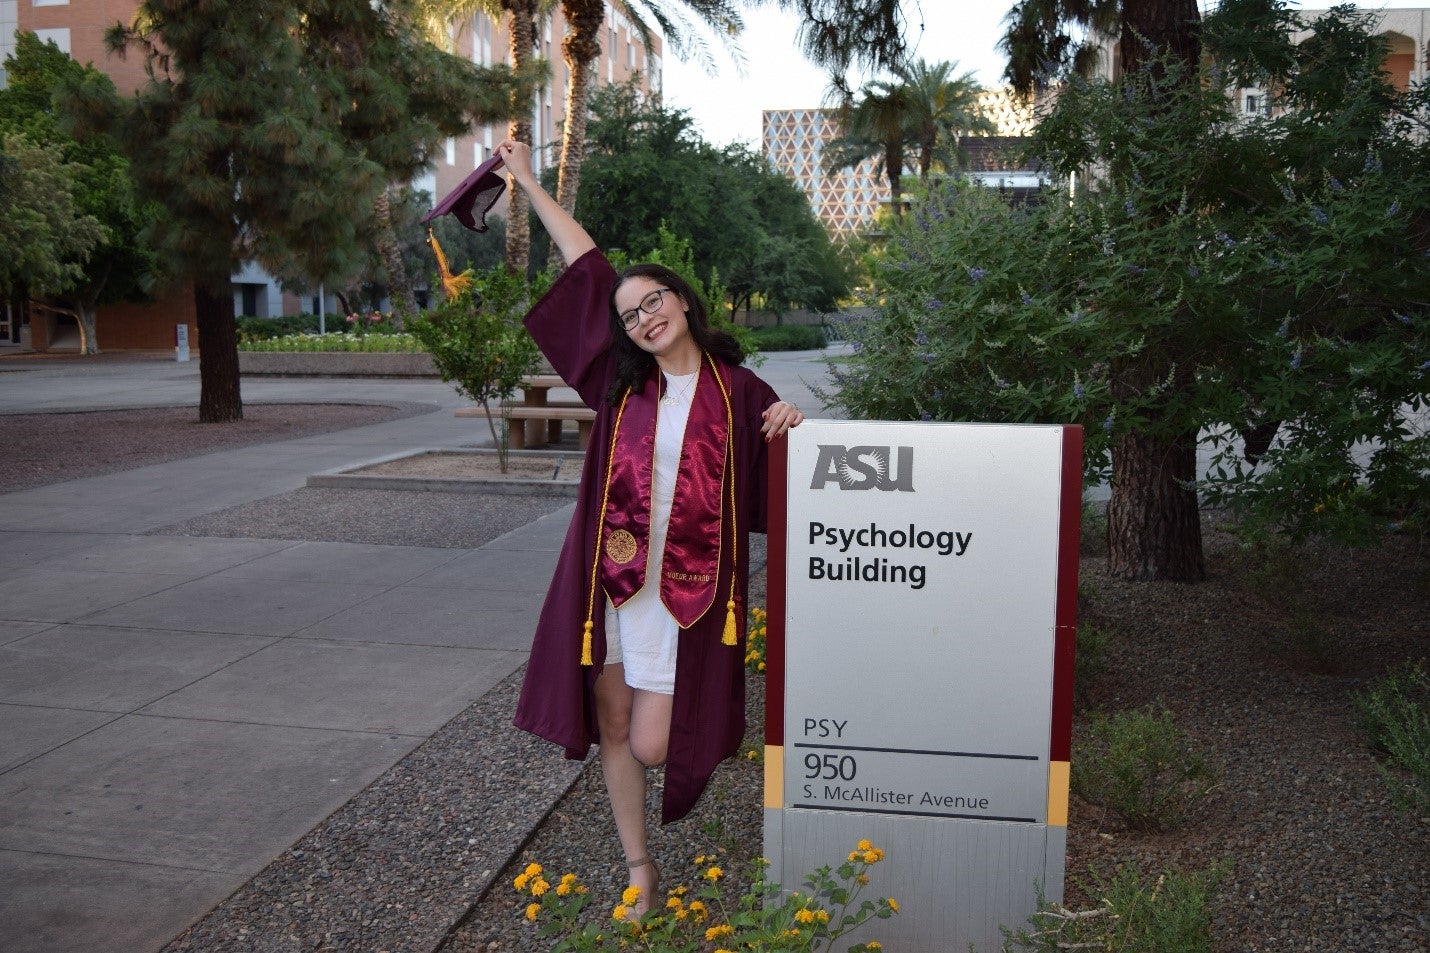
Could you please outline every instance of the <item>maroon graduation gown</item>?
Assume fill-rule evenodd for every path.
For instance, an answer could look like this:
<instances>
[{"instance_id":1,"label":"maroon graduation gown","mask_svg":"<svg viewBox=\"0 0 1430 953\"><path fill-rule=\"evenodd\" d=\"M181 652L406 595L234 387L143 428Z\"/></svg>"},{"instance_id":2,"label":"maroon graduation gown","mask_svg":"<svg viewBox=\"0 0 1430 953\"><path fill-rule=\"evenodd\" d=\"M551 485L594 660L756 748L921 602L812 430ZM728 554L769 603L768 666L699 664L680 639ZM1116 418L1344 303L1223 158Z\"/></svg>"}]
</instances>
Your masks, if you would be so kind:
<instances>
[{"instance_id":1,"label":"maroon graduation gown","mask_svg":"<svg viewBox=\"0 0 1430 953\"><path fill-rule=\"evenodd\" d=\"M584 760L592 743L599 743L593 686L605 659L604 592L597 591L593 615L593 666L580 666L582 632L587 613L591 570L614 413L605 400L616 369L610 351L609 296L618 276L602 254L594 249L573 262L525 318L525 325L555 370L596 413L575 509L539 620L514 721L516 726L564 747L567 758ZM772 389L747 368L735 367L732 372L733 443L735 450L737 538L736 592L739 645L722 645L726 598L732 574L729 514L724 517L724 542L715 604L702 618L680 633L661 823L676 821L690 813L720 761L735 754L744 735L744 672L748 531L766 532L766 456L761 413L778 399Z\"/></svg>"}]
</instances>

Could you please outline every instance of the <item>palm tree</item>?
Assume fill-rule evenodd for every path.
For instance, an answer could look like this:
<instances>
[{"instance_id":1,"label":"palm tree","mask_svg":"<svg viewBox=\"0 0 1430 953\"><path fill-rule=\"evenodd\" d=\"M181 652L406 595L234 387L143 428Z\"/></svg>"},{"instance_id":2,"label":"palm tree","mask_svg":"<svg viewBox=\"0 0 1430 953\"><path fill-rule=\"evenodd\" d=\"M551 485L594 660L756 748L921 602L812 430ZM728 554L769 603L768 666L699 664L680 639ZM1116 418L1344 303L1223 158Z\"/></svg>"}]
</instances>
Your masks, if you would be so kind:
<instances>
[{"instance_id":1,"label":"palm tree","mask_svg":"<svg viewBox=\"0 0 1430 953\"><path fill-rule=\"evenodd\" d=\"M830 142L826 148L826 168L830 171L852 168L870 158L879 157L878 169L888 178L894 215L902 215L902 193L901 182L909 136L906 120L908 113L908 92L901 83L880 80L867 83L854 98L839 107L838 114L843 134Z\"/></svg>"},{"instance_id":2,"label":"palm tree","mask_svg":"<svg viewBox=\"0 0 1430 953\"><path fill-rule=\"evenodd\" d=\"M978 109L977 98L981 90L970 72L951 78L957 65L946 61L930 65L922 60L894 70L894 79L869 82L854 99L839 109L843 135L828 145L825 164L831 171L852 167L876 155L882 172L888 177L895 216L902 214L902 176L909 151L916 150L919 179L926 181L941 155L944 168L955 166L959 136L974 132L992 133L995 127Z\"/></svg>"},{"instance_id":3,"label":"palm tree","mask_svg":"<svg viewBox=\"0 0 1430 953\"><path fill-rule=\"evenodd\" d=\"M906 91L906 127L911 142L917 149L920 180L926 182L938 156L947 171L957 164L961 137L972 134L994 134L997 128L981 111L977 100L983 90L970 71L954 77L955 62L943 61L933 64L920 60L895 72Z\"/></svg>"},{"instance_id":4,"label":"palm tree","mask_svg":"<svg viewBox=\"0 0 1430 953\"><path fill-rule=\"evenodd\" d=\"M605 11L605 0L561 0L561 7L569 30L562 43L563 58L568 70L564 123L556 200L569 213L574 212L585 151L586 131L593 66L601 54L600 37ZM612 0L613 4L628 17L649 53L653 38L648 18L658 26L675 53L684 56L692 53L709 62L697 31L691 29L690 19L695 19L720 36L728 38L738 35L743 26L740 16L728 0L681 0L677 3L658 0ZM550 253L550 264L559 268L564 264L554 241Z\"/></svg>"},{"instance_id":5,"label":"palm tree","mask_svg":"<svg viewBox=\"0 0 1430 953\"><path fill-rule=\"evenodd\" d=\"M507 19L510 42L510 64L519 77L529 77L533 68L537 34L536 23L554 8L556 0L419 0L434 27L444 29L453 18L481 13L495 20ZM529 202L521 189L508 189L509 209L506 236L506 268L523 275L528 268L530 249ZM511 102L511 119L508 128L508 137L529 144L533 141L532 111L529 98L513 91Z\"/></svg>"}]
</instances>

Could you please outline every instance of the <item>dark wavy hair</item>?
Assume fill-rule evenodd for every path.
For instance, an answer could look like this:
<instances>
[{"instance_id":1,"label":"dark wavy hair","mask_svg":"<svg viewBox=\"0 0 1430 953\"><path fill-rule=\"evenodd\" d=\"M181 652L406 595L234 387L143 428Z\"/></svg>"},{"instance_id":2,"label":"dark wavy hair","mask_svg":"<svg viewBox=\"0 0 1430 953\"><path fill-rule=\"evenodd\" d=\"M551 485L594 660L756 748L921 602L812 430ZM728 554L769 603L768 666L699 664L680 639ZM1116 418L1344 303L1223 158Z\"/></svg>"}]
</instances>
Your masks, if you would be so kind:
<instances>
[{"instance_id":1,"label":"dark wavy hair","mask_svg":"<svg viewBox=\"0 0 1430 953\"><path fill-rule=\"evenodd\" d=\"M612 354L616 363L615 377L606 398L609 405L616 406L628 387L634 393L640 393L656 365L655 357L634 343L621 324L615 302L616 291L630 278L643 277L651 279L675 292L688 307L686 318L691 337L702 351L731 366L743 364L745 353L738 342L730 333L711 327L705 302L687 281L669 268L653 263L632 265L620 273L609 298L609 309L612 332Z\"/></svg>"}]
</instances>

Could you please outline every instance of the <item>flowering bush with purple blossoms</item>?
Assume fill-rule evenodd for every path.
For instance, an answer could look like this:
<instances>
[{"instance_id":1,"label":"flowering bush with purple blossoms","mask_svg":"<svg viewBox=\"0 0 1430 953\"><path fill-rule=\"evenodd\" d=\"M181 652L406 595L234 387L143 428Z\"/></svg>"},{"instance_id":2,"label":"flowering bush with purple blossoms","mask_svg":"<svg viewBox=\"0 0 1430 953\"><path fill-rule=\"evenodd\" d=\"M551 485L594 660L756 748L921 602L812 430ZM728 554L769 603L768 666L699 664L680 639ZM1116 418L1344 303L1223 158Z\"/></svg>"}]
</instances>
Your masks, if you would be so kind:
<instances>
[{"instance_id":1,"label":"flowering bush with purple blossoms","mask_svg":"<svg viewBox=\"0 0 1430 953\"><path fill-rule=\"evenodd\" d=\"M1130 438L1169 446L1210 445L1216 460L1195 478L1202 503L1233 508L1246 521L1295 536L1322 534L1352 541L1430 529L1430 503L1422 489L1430 464L1430 238L1430 144L1415 128L1430 106L1427 86L1396 94L1365 53L1376 48L1362 16L1340 8L1320 20L1335 54L1267 32L1220 45L1227 26L1214 15L1207 19L1208 50L1230 84L1245 73L1221 50L1276 50L1256 63L1286 62L1284 111L1247 120L1209 75L1177 84L1176 70L1070 85L1041 122L1036 143L1055 182L1095 167L1072 194L1050 187L1041 203L1015 208L994 191L936 184L917 196L928 231L897 222L873 283L880 291L873 318L850 330L859 350L843 371L833 402L853 417L1083 424L1088 478L1106 478L1113 448Z\"/></svg>"}]
</instances>

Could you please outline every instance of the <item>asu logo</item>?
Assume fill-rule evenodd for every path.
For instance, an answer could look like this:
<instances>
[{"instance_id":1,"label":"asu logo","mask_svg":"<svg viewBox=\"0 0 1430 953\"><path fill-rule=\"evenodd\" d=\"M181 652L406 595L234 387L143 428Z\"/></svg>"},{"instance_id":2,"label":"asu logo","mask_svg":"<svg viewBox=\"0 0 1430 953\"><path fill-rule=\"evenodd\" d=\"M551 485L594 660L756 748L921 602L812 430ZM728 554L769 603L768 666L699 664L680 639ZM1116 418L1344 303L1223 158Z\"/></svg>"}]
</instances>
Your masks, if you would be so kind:
<instances>
[{"instance_id":1,"label":"asu logo","mask_svg":"<svg viewBox=\"0 0 1430 953\"><path fill-rule=\"evenodd\" d=\"M829 482L836 482L842 490L871 490L913 492L913 447L863 446L819 445L819 456L815 466L810 490L823 489ZM897 450L896 465L890 466L894 448Z\"/></svg>"}]
</instances>

